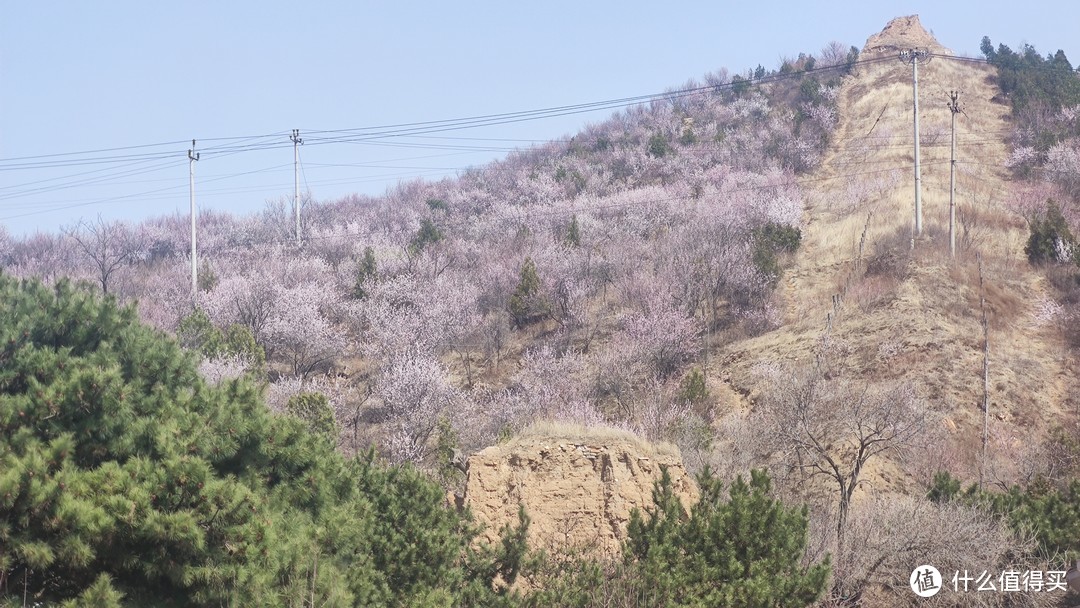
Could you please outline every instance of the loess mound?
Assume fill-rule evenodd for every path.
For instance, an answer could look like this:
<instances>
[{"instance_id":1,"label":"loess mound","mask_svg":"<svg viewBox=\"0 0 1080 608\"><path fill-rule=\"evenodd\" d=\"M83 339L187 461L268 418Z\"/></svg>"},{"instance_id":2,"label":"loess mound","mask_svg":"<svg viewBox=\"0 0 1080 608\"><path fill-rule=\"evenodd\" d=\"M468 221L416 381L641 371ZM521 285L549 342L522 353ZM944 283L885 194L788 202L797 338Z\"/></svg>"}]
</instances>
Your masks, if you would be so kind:
<instances>
[{"instance_id":1,"label":"loess mound","mask_svg":"<svg viewBox=\"0 0 1080 608\"><path fill-rule=\"evenodd\" d=\"M664 467L669 471L676 493L687 507L697 501L697 486L686 470L676 448L665 444L654 445L622 430L574 426L544 425L506 443L487 448L469 457L465 501L478 522L484 525L488 542L494 542L503 524L516 524L519 504L524 506L530 518L529 539L531 547L557 551L587 548L609 557L620 556L632 508L643 509L652 505L651 492Z\"/></svg>"},{"instance_id":2,"label":"loess mound","mask_svg":"<svg viewBox=\"0 0 1080 608\"><path fill-rule=\"evenodd\" d=\"M915 48L928 50L934 53L947 54L952 54L950 50L941 45L922 25L917 14L893 18L882 31L869 37L862 51L863 55L892 54L901 50Z\"/></svg>"}]
</instances>

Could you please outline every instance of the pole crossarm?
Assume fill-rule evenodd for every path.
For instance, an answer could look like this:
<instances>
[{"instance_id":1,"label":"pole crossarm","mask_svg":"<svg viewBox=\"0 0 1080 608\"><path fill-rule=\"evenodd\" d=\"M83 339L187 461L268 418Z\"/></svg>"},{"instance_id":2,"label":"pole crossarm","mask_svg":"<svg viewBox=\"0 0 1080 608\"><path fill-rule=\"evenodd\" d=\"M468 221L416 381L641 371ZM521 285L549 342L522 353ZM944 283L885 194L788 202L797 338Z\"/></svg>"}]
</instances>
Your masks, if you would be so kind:
<instances>
[{"instance_id":1,"label":"pole crossarm","mask_svg":"<svg viewBox=\"0 0 1080 608\"><path fill-rule=\"evenodd\" d=\"M956 215L955 192L956 148L956 115L962 111L958 100L959 92L952 90L949 94L950 99L948 106L951 112L951 145L950 168L950 219L949 228L950 250L950 256L955 258L956 252Z\"/></svg>"},{"instance_id":2,"label":"pole crossarm","mask_svg":"<svg viewBox=\"0 0 1080 608\"><path fill-rule=\"evenodd\" d=\"M197 258L196 235L196 210L194 186L194 163L200 159L200 153L195 152L196 141L192 139L192 148L187 151L189 162L189 183L190 205L191 239L191 294L194 301L197 295Z\"/></svg>"},{"instance_id":3,"label":"pole crossarm","mask_svg":"<svg viewBox=\"0 0 1080 608\"><path fill-rule=\"evenodd\" d=\"M294 204L295 226L295 235L297 246L301 241L300 203L299 200L299 181L298 164L299 160L298 151L298 146L303 144L303 139L299 137L299 129L293 129L290 138L294 147Z\"/></svg>"}]
</instances>

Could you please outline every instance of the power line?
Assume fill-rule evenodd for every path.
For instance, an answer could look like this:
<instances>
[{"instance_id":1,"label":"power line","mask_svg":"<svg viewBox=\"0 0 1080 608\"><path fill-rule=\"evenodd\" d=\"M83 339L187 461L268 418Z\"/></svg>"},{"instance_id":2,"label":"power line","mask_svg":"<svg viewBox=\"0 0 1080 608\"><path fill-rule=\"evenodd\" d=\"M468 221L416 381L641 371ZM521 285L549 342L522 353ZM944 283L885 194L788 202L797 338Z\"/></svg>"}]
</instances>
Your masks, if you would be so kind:
<instances>
[{"instance_id":1,"label":"power line","mask_svg":"<svg viewBox=\"0 0 1080 608\"><path fill-rule=\"evenodd\" d=\"M483 115L460 118L330 130L305 129L305 133L316 134L310 141L324 144L345 141L357 141L409 135L421 135L463 129L498 125L636 105L650 101L677 99L690 96L729 90L742 86L758 86L824 72L848 69L848 65L842 64L797 72L770 75L755 79L747 79L720 84L598 101L513 112ZM31 156L0 158L0 170L78 166L87 164L121 162L162 157L178 154L176 150L137 154L125 154L63 160L42 160L74 156L86 156L108 152L119 152L181 144L187 140ZM207 156L244 151L266 150L286 147L292 144L276 140L284 131L259 135L209 138L201 138L200 141L223 141L228 142L202 150ZM882 62L881 58L855 61L852 66Z\"/></svg>"},{"instance_id":2,"label":"power line","mask_svg":"<svg viewBox=\"0 0 1080 608\"><path fill-rule=\"evenodd\" d=\"M340 143L380 146L454 150L468 152L511 152L519 149L496 146L447 146L434 143L409 141L415 139L446 141L479 141L535 143L541 140L447 136L444 131L495 125L623 106L639 105L648 101L675 101L682 98L728 90L741 86L757 86L794 78L801 78L832 70L848 69L846 64L783 74L652 94L532 110L453 119L345 129L310 131L318 135L312 145ZM172 145L177 142L156 143L76 152L0 159L0 170L28 169L25 165L44 164L28 168L50 168L108 163L119 166L0 187L0 200L9 200L23 196L109 182L119 178L138 175L179 164L173 155L166 161L164 155L172 152L157 151L142 154L113 154ZM249 136L206 138L219 144L200 150L203 158L221 158L241 153L281 148L291 144L283 142L283 132ZM69 206L51 206L42 213L166 192L169 187L135 194L104 198ZM877 134L844 138L836 141L872 140L880 138L886 141L911 140L911 136ZM595 138L573 137L569 139L545 141L549 145L597 142ZM707 154L722 147L697 146L679 151L691 154ZM965 141L963 146L1002 145L999 140L988 139L983 141ZM890 57L856 61L853 65L858 66L888 61ZM461 167L424 168L426 173L436 170L456 171ZM875 147L905 147L911 143L881 144ZM377 165L377 168L417 168L422 167ZM223 176L223 179L251 173L244 172ZM30 212L1 219L9 219L35 214ZM28 186L38 187L13 192L9 190ZM152 161L162 160L161 165L146 166ZM84 157L93 153L108 154L100 157ZM348 180L343 183L363 183L364 180ZM41 186L51 181L62 182L49 186ZM63 161L68 165L53 165ZM390 137L399 141L386 141ZM611 143L627 143L623 140Z\"/></svg>"}]
</instances>

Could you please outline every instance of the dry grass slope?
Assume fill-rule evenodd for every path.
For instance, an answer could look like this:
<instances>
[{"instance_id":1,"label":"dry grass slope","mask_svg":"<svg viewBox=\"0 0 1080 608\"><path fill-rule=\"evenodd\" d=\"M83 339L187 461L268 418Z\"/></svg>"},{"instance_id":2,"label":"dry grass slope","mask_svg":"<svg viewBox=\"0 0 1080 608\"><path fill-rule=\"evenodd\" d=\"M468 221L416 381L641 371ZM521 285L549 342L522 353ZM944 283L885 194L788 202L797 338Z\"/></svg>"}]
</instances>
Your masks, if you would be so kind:
<instances>
[{"instance_id":1,"label":"dry grass slope","mask_svg":"<svg viewBox=\"0 0 1080 608\"><path fill-rule=\"evenodd\" d=\"M764 387L752 370L761 363L806 363L814 360L832 315L828 352L836 373L872 384L894 381L914 384L940 416L942 430L948 434L952 468L969 477L975 475L982 430L982 347L979 276L975 253L980 251L990 317L992 469L1003 478L1016 474L1021 452L1074 412L1076 361L1054 328L1037 321L1037 303L1050 297L1045 279L1029 268L1022 252L1027 235L1026 222L1004 206L1008 183L1003 166L1009 107L990 101L997 94L992 67L938 57L919 67L922 179L924 230L911 252L914 189L911 67L899 60L868 64L844 80L840 96L840 124L830 154L815 175L809 176L802 249L782 285L787 321L776 331L730 345L715 361L711 376L726 378L736 390L755 399ZM946 92L958 89L964 112L957 119L957 204L968 229L959 231L957 260L951 261L948 250L950 119ZM863 58L892 55L904 45L929 46L936 53L947 53L915 22L902 18L868 41ZM866 237L860 260L859 243L865 228ZM833 295L842 294L842 302L834 306Z\"/></svg>"}]
</instances>

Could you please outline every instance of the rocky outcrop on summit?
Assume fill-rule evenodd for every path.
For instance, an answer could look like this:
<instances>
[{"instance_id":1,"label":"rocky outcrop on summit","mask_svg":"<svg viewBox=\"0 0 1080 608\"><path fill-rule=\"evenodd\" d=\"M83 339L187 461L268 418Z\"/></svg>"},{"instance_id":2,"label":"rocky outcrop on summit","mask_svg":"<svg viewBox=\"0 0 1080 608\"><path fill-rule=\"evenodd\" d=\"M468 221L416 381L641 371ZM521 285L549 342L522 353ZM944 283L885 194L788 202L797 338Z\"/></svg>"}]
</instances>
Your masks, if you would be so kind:
<instances>
[{"instance_id":1,"label":"rocky outcrop on summit","mask_svg":"<svg viewBox=\"0 0 1080 608\"><path fill-rule=\"evenodd\" d=\"M862 55L874 55L893 54L902 50L915 48L928 50L933 53L952 55L952 51L942 45L921 25L918 15L893 18L882 31L869 37L862 51Z\"/></svg>"},{"instance_id":2,"label":"rocky outcrop on summit","mask_svg":"<svg viewBox=\"0 0 1080 608\"><path fill-rule=\"evenodd\" d=\"M596 554L614 557L619 555L632 509L651 506L653 485L661 476L661 467L666 467L672 479L674 490L687 508L697 501L699 494L695 483L684 467L676 449L670 446L655 446L622 431L576 429L529 433L508 443L487 448L469 457L465 502L478 522L484 526L487 542L495 541L503 524L517 524L518 504L523 504L530 518L529 542L532 547L550 550L583 548Z\"/></svg>"}]
</instances>

